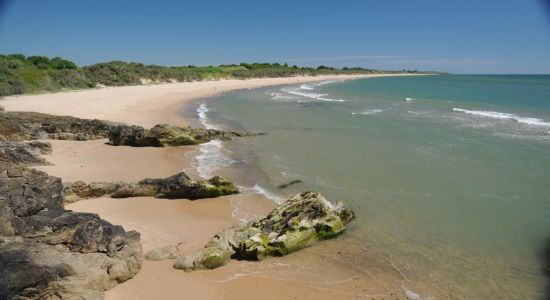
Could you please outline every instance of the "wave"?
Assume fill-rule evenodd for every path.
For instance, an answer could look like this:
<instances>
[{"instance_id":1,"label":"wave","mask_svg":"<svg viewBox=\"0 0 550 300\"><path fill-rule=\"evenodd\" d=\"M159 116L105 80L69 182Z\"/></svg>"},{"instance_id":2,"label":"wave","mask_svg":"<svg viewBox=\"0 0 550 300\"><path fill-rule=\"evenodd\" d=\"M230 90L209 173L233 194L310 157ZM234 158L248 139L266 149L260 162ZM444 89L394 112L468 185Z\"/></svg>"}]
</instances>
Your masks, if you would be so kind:
<instances>
[{"instance_id":1,"label":"wave","mask_svg":"<svg viewBox=\"0 0 550 300\"><path fill-rule=\"evenodd\" d=\"M370 110L366 110L359 112L351 112L352 115L373 115L381 112L384 110L378 109L372 109Z\"/></svg>"},{"instance_id":2,"label":"wave","mask_svg":"<svg viewBox=\"0 0 550 300\"><path fill-rule=\"evenodd\" d=\"M210 123L207 116L207 113L209 110L206 104L207 103L202 103L196 110L197 113L199 118L199 121L205 128L210 129L219 129L218 127Z\"/></svg>"},{"instance_id":3,"label":"wave","mask_svg":"<svg viewBox=\"0 0 550 300\"><path fill-rule=\"evenodd\" d=\"M310 85L306 84L304 84L300 86L300 89L307 90L314 90L314 87Z\"/></svg>"},{"instance_id":4,"label":"wave","mask_svg":"<svg viewBox=\"0 0 550 300\"><path fill-rule=\"evenodd\" d=\"M282 102L287 101L295 102L300 98L296 96L287 93L283 93L271 92L268 94L271 96L271 100L280 101Z\"/></svg>"},{"instance_id":5,"label":"wave","mask_svg":"<svg viewBox=\"0 0 550 300\"><path fill-rule=\"evenodd\" d=\"M273 201L279 204L287 200L283 197L277 195L269 191L265 188L257 184L256 184L252 187L247 187L239 186L239 189L241 193L251 193L260 194Z\"/></svg>"},{"instance_id":6,"label":"wave","mask_svg":"<svg viewBox=\"0 0 550 300\"><path fill-rule=\"evenodd\" d=\"M203 178L209 178L213 176L213 172L219 169L224 167L229 166L235 162L235 161L225 155L222 143L222 141L218 140L213 140L203 144L199 147L200 154L196 156L195 160L196 162L195 166L199 175Z\"/></svg>"},{"instance_id":7,"label":"wave","mask_svg":"<svg viewBox=\"0 0 550 300\"><path fill-rule=\"evenodd\" d=\"M213 140L209 142L201 144L199 148L200 154L195 157L195 162L194 166L201 177L206 179L213 176L213 172L223 167L229 166L235 162L225 155L222 143L220 140ZM202 103L196 110L199 120L204 127L208 129L219 129L218 127L209 122L207 114L209 110L206 103Z\"/></svg>"},{"instance_id":8,"label":"wave","mask_svg":"<svg viewBox=\"0 0 550 300\"><path fill-rule=\"evenodd\" d=\"M316 100L331 102L344 102L347 100L341 99L337 99L327 98L328 94L312 93L302 92L286 88L281 89L281 90L289 94L299 96Z\"/></svg>"},{"instance_id":9,"label":"wave","mask_svg":"<svg viewBox=\"0 0 550 300\"><path fill-rule=\"evenodd\" d=\"M550 127L550 122L547 122L541 119L529 117L521 117L517 115L508 113L497 112L493 111L482 111L468 110L460 108L453 108L453 111L458 112L479 116L492 118L499 119L503 119L512 120L521 123L529 125L539 126Z\"/></svg>"},{"instance_id":10,"label":"wave","mask_svg":"<svg viewBox=\"0 0 550 300\"><path fill-rule=\"evenodd\" d=\"M414 101L417 99L408 97L404 99L406 100L404 101L410 102Z\"/></svg>"}]
</instances>

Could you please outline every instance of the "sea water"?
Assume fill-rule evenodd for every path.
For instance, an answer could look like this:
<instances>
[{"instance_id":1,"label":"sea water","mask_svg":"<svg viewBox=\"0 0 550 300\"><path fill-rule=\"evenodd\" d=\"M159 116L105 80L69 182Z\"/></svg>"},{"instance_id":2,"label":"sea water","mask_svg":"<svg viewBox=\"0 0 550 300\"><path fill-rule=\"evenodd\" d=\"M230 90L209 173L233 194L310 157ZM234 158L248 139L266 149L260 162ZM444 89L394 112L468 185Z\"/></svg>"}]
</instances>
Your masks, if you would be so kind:
<instances>
[{"instance_id":1,"label":"sea water","mask_svg":"<svg viewBox=\"0 0 550 300\"><path fill-rule=\"evenodd\" d=\"M434 295L472 299L542 299L546 297L545 246L550 236L550 76L489 76L446 75L374 78L301 84L239 91L204 100L197 110L198 118L204 126L241 130L266 134L229 142L212 142L203 146L198 162L199 171L205 178L228 166L235 170L226 174L246 192L261 193L278 202L295 193L307 190L319 191L329 199L340 200L356 211L357 219L350 226L347 236L376 248L391 257L391 264L401 271L408 287L424 291L418 297L428 298ZM294 180L301 181L283 189L278 186ZM450 292L437 294L437 290L443 288Z\"/></svg>"}]
</instances>

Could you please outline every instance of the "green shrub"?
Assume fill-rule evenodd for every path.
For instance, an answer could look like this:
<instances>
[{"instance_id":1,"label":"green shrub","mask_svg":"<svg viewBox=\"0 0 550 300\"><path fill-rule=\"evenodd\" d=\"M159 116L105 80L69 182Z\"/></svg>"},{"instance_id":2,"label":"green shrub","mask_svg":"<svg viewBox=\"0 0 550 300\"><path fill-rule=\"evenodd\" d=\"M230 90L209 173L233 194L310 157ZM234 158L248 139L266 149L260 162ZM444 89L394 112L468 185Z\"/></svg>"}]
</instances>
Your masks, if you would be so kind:
<instances>
[{"instance_id":1,"label":"green shrub","mask_svg":"<svg viewBox=\"0 0 550 300\"><path fill-rule=\"evenodd\" d=\"M246 63L201 67L192 65L172 67L115 61L100 63L79 68L76 64L71 61L58 57L50 58L43 56L26 56L22 54L0 55L0 96L45 91L57 91L65 89L78 89L94 87L99 84L111 86L139 85L143 79L158 83L176 81L181 82L228 78L244 79L295 76L305 75L312 76L323 74L352 74L371 73L372 71L360 68L346 68L341 70L324 66L320 66L315 69L308 67L288 66L288 64L270 63Z\"/></svg>"}]
</instances>

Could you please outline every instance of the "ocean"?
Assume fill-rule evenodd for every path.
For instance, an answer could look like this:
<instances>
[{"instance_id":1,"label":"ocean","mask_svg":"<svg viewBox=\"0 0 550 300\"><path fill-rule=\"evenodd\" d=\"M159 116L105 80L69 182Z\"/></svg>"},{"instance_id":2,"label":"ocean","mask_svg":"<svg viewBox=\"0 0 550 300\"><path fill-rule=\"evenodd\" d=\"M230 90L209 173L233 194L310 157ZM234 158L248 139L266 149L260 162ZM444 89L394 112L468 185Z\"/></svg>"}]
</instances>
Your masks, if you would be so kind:
<instances>
[{"instance_id":1,"label":"ocean","mask_svg":"<svg viewBox=\"0 0 550 300\"><path fill-rule=\"evenodd\" d=\"M202 145L195 166L203 178L220 173L237 183L245 193L260 193L277 203L296 193L308 190L319 191L329 199L342 201L356 212L357 218L349 227L346 237L374 248L388 256L393 266L399 270L409 290L424 298L502 299L545 299L549 280L546 276L544 255L550 236L550 75L443 75L429 76L386 77L290 85L237 91L202 100L196 110L197 120L205 127L239 130L266 134L228 142L215 141ZM279 186L293 181L298 182L285 188Z\"/></svg>"}]
</instances>

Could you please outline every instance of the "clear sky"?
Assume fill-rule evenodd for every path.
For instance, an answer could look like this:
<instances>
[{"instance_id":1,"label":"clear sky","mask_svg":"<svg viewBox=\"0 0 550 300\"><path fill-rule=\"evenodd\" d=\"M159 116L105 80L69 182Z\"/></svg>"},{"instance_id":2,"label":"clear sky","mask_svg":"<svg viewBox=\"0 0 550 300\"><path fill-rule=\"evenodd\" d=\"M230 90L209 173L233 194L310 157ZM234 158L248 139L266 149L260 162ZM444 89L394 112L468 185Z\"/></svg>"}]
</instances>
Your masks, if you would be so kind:
<instances>
[{"instance_id":1,"label":"clear sky","mask_svg":"<svg viewBox=\"0 0 550 300\"><path fill-rule=\"evenodd\" d=\"M248 62L285 62L302 65L360 66L383 69L405 69L439 70L457 73L550 73L550 5L546 8L543 0L342 0L335 1L309 0L194 1L83 0L0 0L0 52L33 55L59 56L70 59L81 65L113 60L120 60L167 65L203 65Z\"/></svg>"}]
</instances>

